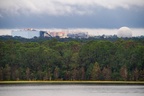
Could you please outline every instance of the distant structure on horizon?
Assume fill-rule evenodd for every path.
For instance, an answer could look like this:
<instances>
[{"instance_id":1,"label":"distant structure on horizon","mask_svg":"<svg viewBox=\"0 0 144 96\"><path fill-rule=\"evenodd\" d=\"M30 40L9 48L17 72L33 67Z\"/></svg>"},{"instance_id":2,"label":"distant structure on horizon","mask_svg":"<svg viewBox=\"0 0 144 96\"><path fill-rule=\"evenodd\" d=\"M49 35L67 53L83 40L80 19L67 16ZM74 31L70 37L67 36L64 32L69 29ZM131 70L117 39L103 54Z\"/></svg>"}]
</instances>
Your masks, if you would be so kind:
<instances>
[{"instance_id":1,"label":"distant structure on horizon","mask_svg":"<svg viewBox=\"0 0 144 96\"><path fill-rule=\"evenodd\" d=\"M18 36L25 38L29 38L30 40L30 38L39 37L44 37L44 34L47 32L43 31L38 31L31 28L29 29L17 30L13 30L11 33L13 37Z\"/></svg>"},{"instance_id":2,"label":"distant structure on horizon","mask_svg":"<svg viewBox=\"0 0 144 96\"><path fill-rule=\"evenodd\" d=\"M131 38L132 36L132 32L130 28L126 27L122 27L118 30L117 35L119 38Z\"/></svg>"},{"instance_id":3,"label":"distant structure on horizon","mask_svg":"<svg viewBox=\"0 0 144 96\"><path fill-rule=\"evenodd\" d=\"M88 38L89 36L88 37L88 32L71 32L66 35L70 38Z\"/></svg>"},{"instance_id":4,"label":"distant structure on horizon","mask_svg":"<svg viewBox=\"0 0 144 96\"><path fill-rule=\"evenodd\" d=\"M56 31L58 32L53 31L51 32L46 32L50 35L52 36L50 37L58 37L63 38L67 38L67 32L63 31ZM47 37L47 36L46 35L46 37Z\"/></svg>"},{"instance_id":5,"label":"distant structure on horizon","mask_svg":"<svg viewBox=\"0 0 144 96\"><path fill-rule=\"evenodd\" d=\"M67 38L88 38L88 32L82 32L76 31L78 32L72 31L71 32L65 31L41 31L35 30L31 28L27 29L19 30L13 30L11 33L11 34L13 37L17 36L30 39L36 37L52 37Z\"/></svg>"}]
</instances>

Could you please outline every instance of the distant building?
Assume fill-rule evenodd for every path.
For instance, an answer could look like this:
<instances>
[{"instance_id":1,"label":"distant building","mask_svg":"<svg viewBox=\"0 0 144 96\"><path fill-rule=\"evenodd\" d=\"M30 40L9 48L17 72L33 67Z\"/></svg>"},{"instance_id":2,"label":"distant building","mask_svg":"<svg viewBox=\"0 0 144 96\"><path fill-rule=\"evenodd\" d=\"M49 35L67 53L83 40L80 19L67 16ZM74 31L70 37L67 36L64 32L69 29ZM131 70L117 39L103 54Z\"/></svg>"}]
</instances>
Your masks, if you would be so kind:
<instances>
[{"instance_id":1,"label":"distant building","mask_svg":"<svg viewBox=\"0 0 144 96\"><path fill-rule=\"evenodd\" d=\"M76 32L72 33L68 33L67 36L71 38L88 38L88 32Z\"/></svg>"},{"instance_id":2,"label":"distant building","mask_svg":"<svg viewBox=\"0 0 144 96\"><path fill-rule=\"evenodd\" d=\"M18 36L25 38L29 38L30 40L30 38L39 37L44 37L45 32L43 31L38 31L31 29L26 29L22 30L15 30L11 32L11 33L13 37Z\"/></svg>"},{"instance_id":3,"label":"distant building","mask_svg":"<svg viewBox=\"0 0 144 96\"><path fill-rule=\"evenodd\" d=\"M79 31L81 32L77 31L79 32L71 31L73 32L63 31L40 31L32 29L25 29L21 30L13 30L11 33L11 34L13 37L18 36L25 38L29 38L28 39L36 37L53 37L66 38L70 37L71 38L88 38L88 32L83 32Z\"/></svg>"},{"instance_id":4,"label":"distant building","mask_svg":"<svg viewBox=\"0 0 144 96\"><path fill-rule=\"evenodd\" d=\"M56 37L57 36L61 38L67 38L67 33L62 31L63 32L59 31L61 32L49 32L49 33L52 37Z\"/></svg>"}]
</instances>

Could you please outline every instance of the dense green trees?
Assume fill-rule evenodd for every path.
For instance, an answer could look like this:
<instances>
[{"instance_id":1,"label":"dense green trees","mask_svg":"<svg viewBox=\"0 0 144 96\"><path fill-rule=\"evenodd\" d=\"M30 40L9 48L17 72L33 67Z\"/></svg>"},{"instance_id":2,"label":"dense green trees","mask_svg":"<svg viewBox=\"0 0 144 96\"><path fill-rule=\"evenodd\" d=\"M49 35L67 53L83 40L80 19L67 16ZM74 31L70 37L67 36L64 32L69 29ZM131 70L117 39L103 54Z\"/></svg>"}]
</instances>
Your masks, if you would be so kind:
<instances>
[{"instance_id":1,"label":"dense green trees","mask_svg":"<svg viewBox=\"0 0 144 96\"><path fill-rule=\"evenodd\" d=\"M14 40L0 40L0 80L144 80L144 45L143 40L138 41L134 40L124 40L120 39L116 41L100 40L87 41L83 42L82 40L78 41L73 40L69 41L61 42L56 39L52 39L50 40L46 40L38 42L22 42Z\"/></svg>"}]
</instances>

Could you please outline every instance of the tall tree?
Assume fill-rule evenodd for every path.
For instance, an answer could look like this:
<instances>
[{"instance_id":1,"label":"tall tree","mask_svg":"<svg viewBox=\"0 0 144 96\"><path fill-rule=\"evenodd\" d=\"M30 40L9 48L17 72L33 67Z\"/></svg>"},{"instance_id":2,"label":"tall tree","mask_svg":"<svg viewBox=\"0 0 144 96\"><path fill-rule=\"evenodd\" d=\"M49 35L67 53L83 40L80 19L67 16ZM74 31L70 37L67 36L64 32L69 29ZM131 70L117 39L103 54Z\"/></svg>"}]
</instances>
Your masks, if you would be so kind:
<instances>
[{"instance_id":1,"label":"tall tree","mask_svg":"<svg viewBox=\"0 0 144 96\"><path fill-rule=\"evenodd\" d=\"M54 80L58 80L59 76L59 68L56 66L54 70Z\"/></svg>"},{"instance_id":2,"label":"tall tree","mask_svg":"<svg viewBox=\"0 0 144 96\"><path fill-rule=\"evenodd\" d=\"M99 80L100 78L100 73L101 73L99 64L97 63L98 62L94 63L91 73L91 79L94 80Z\"/></svg>"},{"instance_id":3,"label":"tall tree","mask_svg":"<svg viewBox=\"0 0 144 96\"><path fill-rule=\"evenodd\" d=\"M122 66L120 70L120 74L123 80L127 80L128 72L127 73L127 68L124 64L124 66Z\"/></svg>"},{"instance_id":4,"label":"tall tree","mask_svg":"<svg viewBox=\"0 0 144 96\"><path fill-rule=\"evenodd\" d=\"M3 79L3 69L4 68L0 67L0 81L4 80Z\"/></svg>"},{"instance_id":5,"label":"tall tree","mask_svg":"<svg viewBox=\"0 0 144 96\"><path fill-rule=\"evenodd\" d=\"M111 80L111 69L108 67L104 67L102 71L102 73L104 80Z\"/></svg>"},{"instance_id":6,"label":"tall tree","mask_svg":"<svg viewBox=\"0 0 144 96\"><path fill-rule=\"evenodd\" d=\"M11 67L7 64L5 68L4 69L4 80L11 80Z\"/></svg>"},{"instance_id":7,"label":"tall tree","mask_svg":"<svg viewBox=\"0 0 144 96\"><path fill-rule=\"evenodd\" d=\"M26 80L30 80L30 70L27 66L26 71Z\"/></svg>"}]
</instances>

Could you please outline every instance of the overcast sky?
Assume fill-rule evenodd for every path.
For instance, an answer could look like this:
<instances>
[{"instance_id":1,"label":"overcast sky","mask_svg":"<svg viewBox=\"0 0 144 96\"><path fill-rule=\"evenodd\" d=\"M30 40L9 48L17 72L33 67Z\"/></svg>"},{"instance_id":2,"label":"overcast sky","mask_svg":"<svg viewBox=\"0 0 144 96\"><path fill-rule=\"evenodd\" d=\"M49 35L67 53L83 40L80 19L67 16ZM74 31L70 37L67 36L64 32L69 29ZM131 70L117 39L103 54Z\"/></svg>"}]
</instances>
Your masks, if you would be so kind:
<instances>
[{"instance_id":1,"label":"overcast sky","mask_svg":"<svg viewBox=\"0 0 144 96\"><path fill-rule=\"evenodd\" d=\"M119 27L126 26L132 28L144 28L144 0L0 0L0 28L121 28Z\"/></svg>"}]
</instances>

